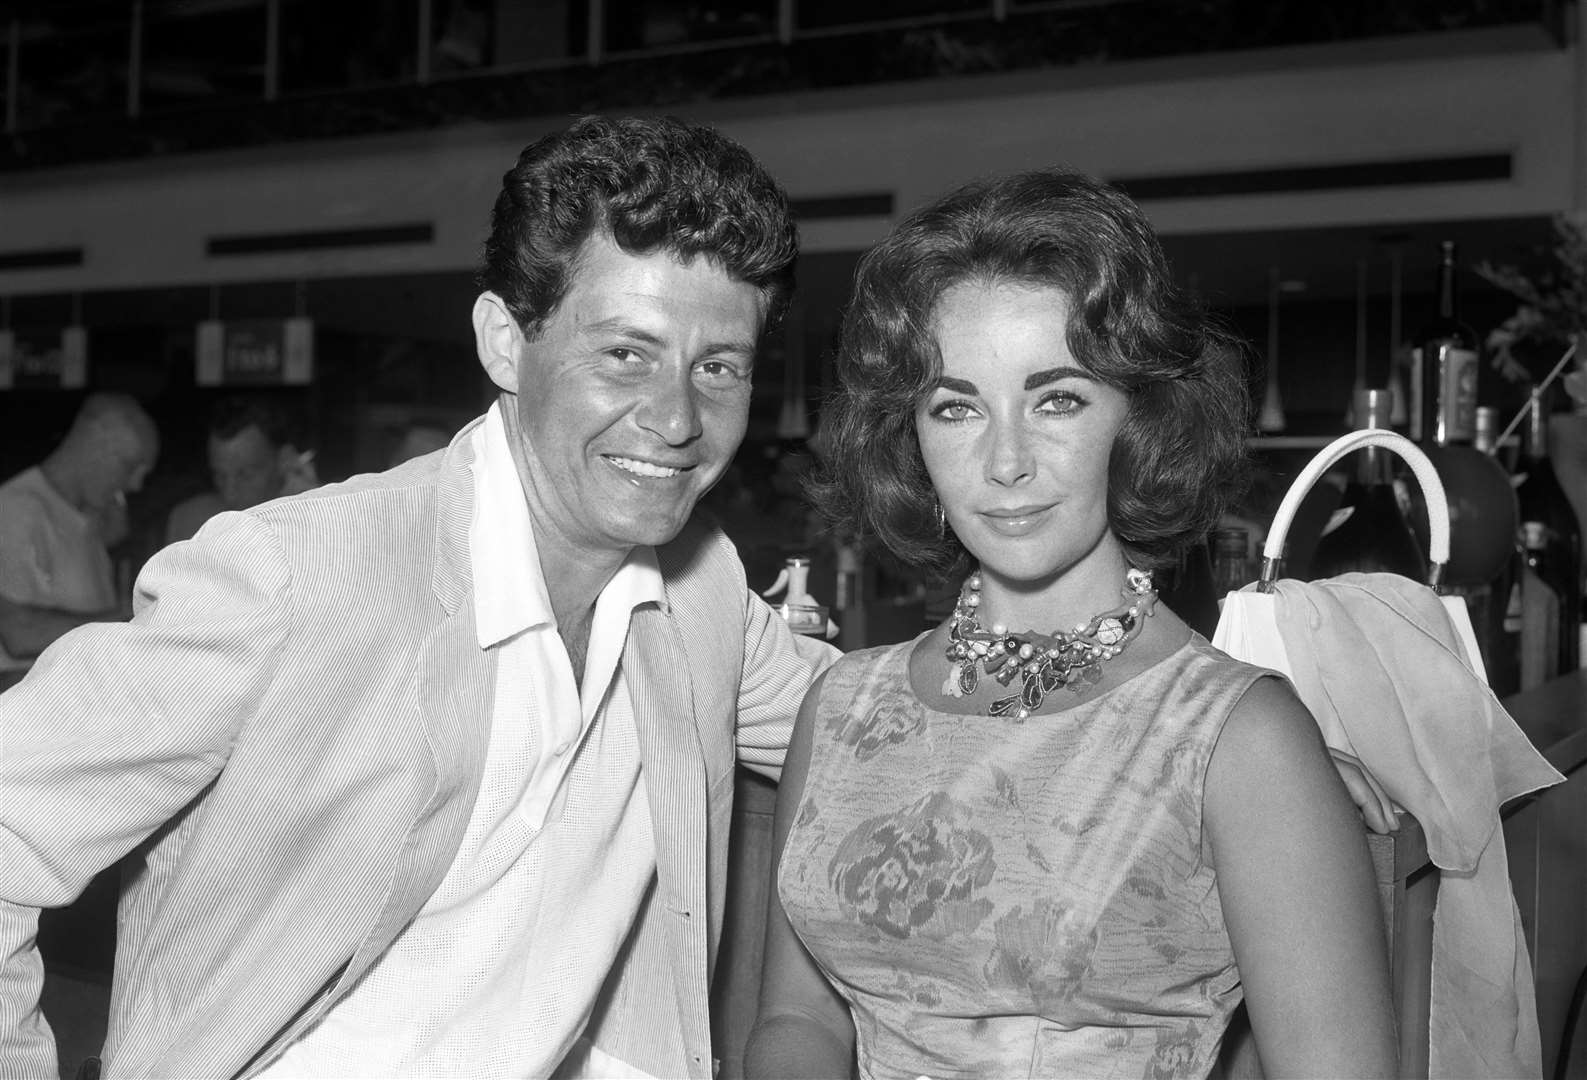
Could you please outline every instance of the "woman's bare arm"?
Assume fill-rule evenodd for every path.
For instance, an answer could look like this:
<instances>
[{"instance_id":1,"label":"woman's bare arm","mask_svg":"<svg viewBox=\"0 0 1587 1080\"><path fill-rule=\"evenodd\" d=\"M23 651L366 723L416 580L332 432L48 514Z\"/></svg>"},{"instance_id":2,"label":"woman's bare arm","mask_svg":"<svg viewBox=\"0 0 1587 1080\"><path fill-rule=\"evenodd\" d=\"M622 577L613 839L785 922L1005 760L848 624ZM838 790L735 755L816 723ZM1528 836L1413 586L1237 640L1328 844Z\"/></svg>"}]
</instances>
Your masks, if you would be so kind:
<instances>
[{"instance_id":1,"label":"woman's bare arm","mask_svg":"<svg viewBox=\"0 0 1587 1080\"><path fill-rule=\"evenodd\" d=\"M1314 720L1287 685L1267 678L1256 683L1232 712L1209 764L1203 808L1223 909L1266 1077L1393 1077L1397 1059L1385 933L1362 822L1328 754Z\"/></svg>"},{"instance_id":2,"label":"woman's bare arm","mask_svg":"<svg viewBox=\"0 0 1587 1080\"><path fill-rule=\"evenodd\" d=\"M777 887L777 870L790 827L802 796L808 770L817 703L825 676L813 683L801 705L778 790L773 829L773 845L759 1013L746 1047L744 1065L746 1078L833 1078L853 1075L855 1032L847 1006L831 987L795 933L783 909Z\"/></svg>"}]
</instances>

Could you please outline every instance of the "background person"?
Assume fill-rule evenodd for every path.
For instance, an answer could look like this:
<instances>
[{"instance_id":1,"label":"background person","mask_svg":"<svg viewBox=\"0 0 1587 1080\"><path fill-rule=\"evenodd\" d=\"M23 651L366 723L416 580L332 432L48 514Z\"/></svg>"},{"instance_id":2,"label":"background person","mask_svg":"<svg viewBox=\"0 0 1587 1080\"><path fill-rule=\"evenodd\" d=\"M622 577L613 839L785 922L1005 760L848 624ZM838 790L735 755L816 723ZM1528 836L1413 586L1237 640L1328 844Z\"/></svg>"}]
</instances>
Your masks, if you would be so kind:
<instances>
[{"instance_id":1,"label":"background person","mask_svg":"<svg viewBox=\"0 0 1587 1080\"><path fill-rule=\"evenodd\" d=\"M418 419L403 425L390 456L388 467L393 467L411 459L445 448L450 443L454 430L437 421Z\"/></svg>"},{"instance_id":2,"label":"background person","mask_svg":"<svg viewBox=\"0 0 1587 1080\"><path fill-rule=\"evenodd\" d=\"M145 842L149 853L125 893L104 1071L125 1076L711 1076L707 986L721 926L736 763L777 775L799 700L835 651L794 635L749 586L727 537L690 519L698 498L727 468L746 430L753 362L763 330L786 306L798 241L783 192L745 150L712 131L673 120L585 118L530 145L502 179L472 315L477 352L500 397L442 453L217 519L190 542L162 548L140 574L134 620L68 633L0 704L0 1061L8 1075L52 1075L56 1053L40 1013L33 921L40 907L67 903L95 871Z\"/></svg>"},{"instance_id":3,"label":"background person","mask_svg":"<svg viewBox=\"0 0 1587 1080\"><path fill-rule=\"evenodd\" d=\"M1363 829L1312 718L1285 681L1220 653L1157 600L1151 576L1212 527L1241 481L1248 406L1237 363L1174 286L1156 240L1140 211L1121 193L1089 178L1048 169L969 185L912 215L861 262L839 359L841 389L822 417L824 478L814 502L907 562L947 573L971 568L949 620L907 643L848 654L824 675L803 706L778 796L774 836L779 868L769 918L760 1016L745 1057L752 1076L868 1076L1207 1076L1231 1015L1243 997L1268 1076L1394 1076L1397 1057L1381 916Z\"/></svg>"},{"instance_id":4,"label":"background person","mask_svg":"<svg viewBox=\"0 0 1587 1080\"><path fill-rule=\"evenodd\" d=\"M0 484L0 670L20 670L62 634L87 622L128 617L130 598L120 594L109 550L128 534L127 494L139 491L159 454L159 436L154 422L132 396L96 392L85 399L62 442L41 462Z\"/></svg>"},{"instance_id":5,"label":"background person","mask_svg":"<svg viewBox=\"0 0 1587 1080\"><path fill-rule=\"evenodd\" d=\"M165 543L191 538L207 520L222 511L247 509L277 497L299 493L319 485L313 452L300 450L296 419L282 402L261 394L228 396L216 401L208 423L207 460L214 489L192 496L173 507L167 520Z\"/></svg>"}]
</instances>

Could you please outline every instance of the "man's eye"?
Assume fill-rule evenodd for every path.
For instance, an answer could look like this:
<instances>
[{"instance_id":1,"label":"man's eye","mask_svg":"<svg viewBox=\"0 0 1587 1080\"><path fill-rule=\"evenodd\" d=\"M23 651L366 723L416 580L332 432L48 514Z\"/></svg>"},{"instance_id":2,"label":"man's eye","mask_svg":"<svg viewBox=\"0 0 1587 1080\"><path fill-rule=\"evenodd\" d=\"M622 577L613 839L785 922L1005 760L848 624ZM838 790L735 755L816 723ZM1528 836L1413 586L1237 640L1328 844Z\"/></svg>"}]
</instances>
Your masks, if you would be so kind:
<instances>
[{"instance_id":1,"label":"man's eye","mask_svg":"<svg viewBox=\"0 0 1587 1080\"><path fill-rule=\"evenodd\" d=\"M707 360L701 362L697 367L698 371L707 378L716 381L737 381L748 377L748 372L731 363L720 360Z\"/></svg>"}]
</instances>

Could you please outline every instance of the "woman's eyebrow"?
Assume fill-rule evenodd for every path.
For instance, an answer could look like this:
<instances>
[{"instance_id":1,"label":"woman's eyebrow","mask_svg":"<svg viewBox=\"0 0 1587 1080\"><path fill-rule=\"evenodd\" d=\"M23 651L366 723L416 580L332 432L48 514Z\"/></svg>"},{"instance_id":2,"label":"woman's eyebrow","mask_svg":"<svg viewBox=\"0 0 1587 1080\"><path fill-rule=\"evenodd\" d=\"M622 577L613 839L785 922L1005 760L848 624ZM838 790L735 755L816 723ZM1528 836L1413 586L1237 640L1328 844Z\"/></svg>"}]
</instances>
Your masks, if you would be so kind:
<instances>
[{"instance_id":1,"label":"woman's eyebrow","mask_svg":"<svg viewBox=\"0 0 1587 1080\"><path fill-rule=\"evenodd\" d=\"M1066 378L1076 377L1083 378L1090 378L1090 374L1083 369L1073 366L1061 366L1032 373L1025 379L1024 390L1034 390L1051 383Z\"/></svg>"},{"instance_id":2,"label":"woman's eyebrow","mask_svg":"<svg viewBox=\"0 0 1587 1080\"><path fill-rule=\"evenodd\" d=\"M978 394L978 389L974 383L963 379L947 376L941 376L936 381L933 388L946 390L956 393L974 396Z\"/></svg>"}]
</instances>

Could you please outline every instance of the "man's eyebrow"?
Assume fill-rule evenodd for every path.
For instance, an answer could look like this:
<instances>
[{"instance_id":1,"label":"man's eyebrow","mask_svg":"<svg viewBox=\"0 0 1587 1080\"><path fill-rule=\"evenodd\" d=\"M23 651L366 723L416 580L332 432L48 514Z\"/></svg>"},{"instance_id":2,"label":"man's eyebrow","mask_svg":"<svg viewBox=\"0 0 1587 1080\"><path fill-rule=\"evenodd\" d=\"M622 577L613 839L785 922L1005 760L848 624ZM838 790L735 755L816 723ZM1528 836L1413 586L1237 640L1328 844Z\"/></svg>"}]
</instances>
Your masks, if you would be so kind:
<instances>
[{"instance_id":1,"label":"man's eyebrow","mask_svg":"<svg viewBox=\"0 0 1587 1080\"><path fill-rule=\"evenodd\" d=\"M651 345L659 345L663 343L661 338L652 332L635 325L622 317L613 317L586 324L583 328L584 333L613 333Z\"/></svg>"},{"instance_id":2,"label":"man's eyebrow","mask_svg":"<svg viewBox=\"0 0 1587 1080\"><path fill-rule=\"evenodd\" d=\"M1026 378L1024 385L1025 390L1030 391L1065 378L1077 377L1082 378L1091 378L1090 374L1082 368L1071 366L1060 366L1033 373Z\"/></svg>"},{"instance_id":3,"label":"man's eyebrow","mask_svg":"<svg viewBox=\"0 0 1587 1080\"><path fill-rule=\"evenodd\" d=\"M729 340L706 345L702 351L702 355L713 356L727 354L732 355L754 357L758 351L755 341Z\"/></svg>"},{"instance_id":4,"label":"man's eyebrow","mask_svg":"<svg viewBox=\"0 0 1587 1080\"><path fill-rule=\"evenodd\" d=\"M603 334L612 333L652 346L661 346L665 344L665 340L653 332L638 326L621 317L614 317L584 324L583 333ZM707 356L726 354L754 356L758 350L756 340L728 340L707 344L700 353Z\"/></svg>"}]
</instances>

